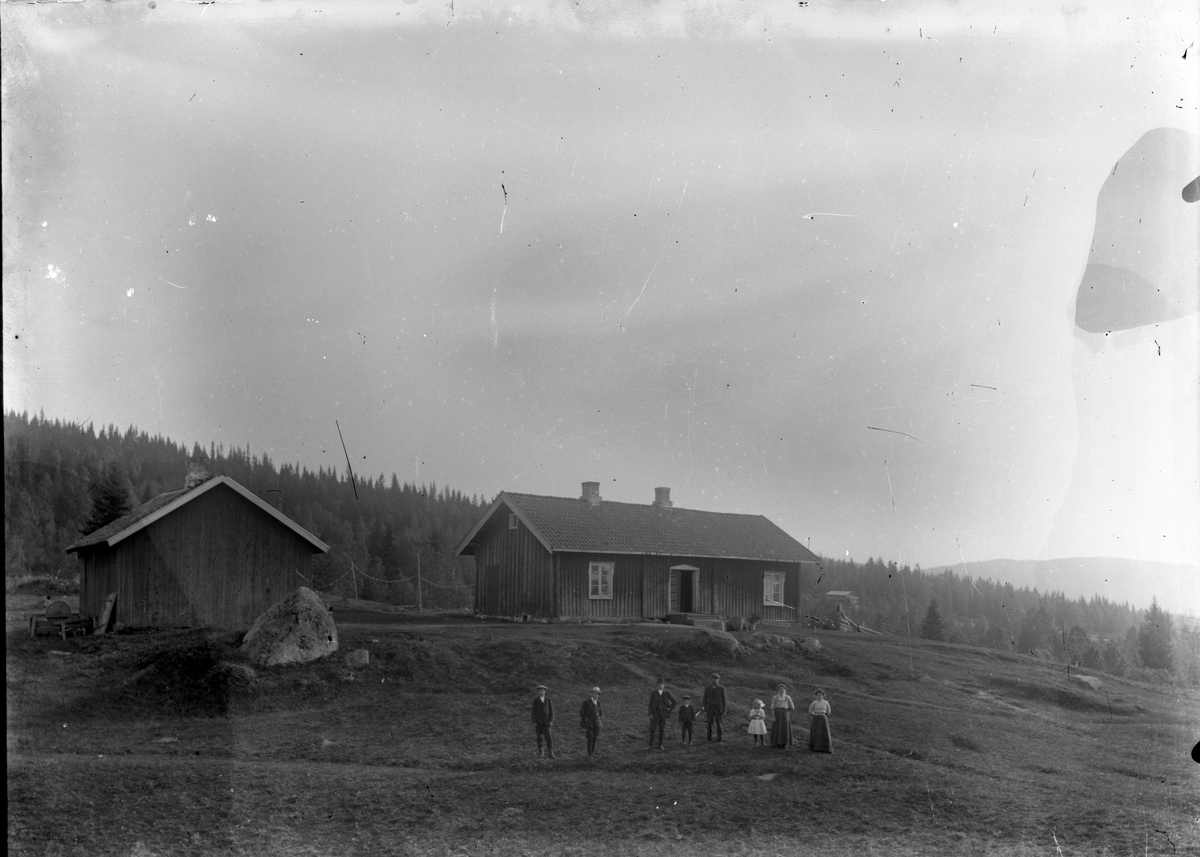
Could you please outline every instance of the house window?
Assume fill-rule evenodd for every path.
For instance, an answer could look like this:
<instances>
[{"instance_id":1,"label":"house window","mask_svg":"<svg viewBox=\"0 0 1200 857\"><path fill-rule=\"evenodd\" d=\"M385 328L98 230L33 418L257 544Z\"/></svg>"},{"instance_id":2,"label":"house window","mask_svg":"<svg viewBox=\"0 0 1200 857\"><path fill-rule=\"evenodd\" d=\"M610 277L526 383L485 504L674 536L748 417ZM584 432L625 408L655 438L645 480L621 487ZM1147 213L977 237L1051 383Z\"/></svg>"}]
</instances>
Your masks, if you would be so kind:
<instances>
[{"instance_id":1,"label":"house window","mask_svg":"<svg viewBox=\"0 0 1200 857\"><path fill-rule=\"evenodd\" d=\"M514 514L510 514L508 521L508 529L513 530L518 529L518 517Z\"/></svg>"},{"instance_id":2,"label":"house window","mask_svg":"<svg viewBox=\"0 0 1200 857\"><path fill-rule=\"evenodd\" d=\"M763 605L784 606L784 592L785 574L780 572L765 572L763 576Z\"/></svg>"},{"instance_id":3,"label":"house window","mask_svg":"<svg viewBox=\"0 0 1200 857\"><path fill-rule=\"evenodd\" d=\"M610 562L591 562L589 566L589 598L612 600L612 582L614 563Z\"/></svg>"}]
</instances>

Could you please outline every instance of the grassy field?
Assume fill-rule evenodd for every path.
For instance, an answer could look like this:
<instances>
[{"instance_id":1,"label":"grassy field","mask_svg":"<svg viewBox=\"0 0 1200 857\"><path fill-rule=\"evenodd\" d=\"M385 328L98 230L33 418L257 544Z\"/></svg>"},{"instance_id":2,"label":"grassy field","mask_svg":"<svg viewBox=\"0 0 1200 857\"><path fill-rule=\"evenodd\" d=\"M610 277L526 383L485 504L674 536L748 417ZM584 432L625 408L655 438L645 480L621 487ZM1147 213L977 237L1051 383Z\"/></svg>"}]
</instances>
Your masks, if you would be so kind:
<instances>
[{"instance_id":1,"label":"grassy field","mask_svg":"<svg viewBox=\"0 0 1200 857\"><path fill-rule=\"evenodd\" d=\"M1099 692L1068 683L1064 668L992 650L820 631L822 652L810 656L793 649L716 654L693 642L694 629L654 625L519 625L452 619L416 622L395 614L343 609L339 623L343 652L317 664L248 672L236 649L237 635L191 631L74 639L26 638L14 618L11 594L6 654L8 723L8 853L154 856L160 854L768 855L949 854L1143 855L1200 853L1200 768L1188 755L1200 732L1200 694L1101 677L1106 688ZM655 675L666 675L674 692L698 696L711 669L721 669L732 705L725 744L692 744L670 742L665 752L648 752L644 706ZM806 752L807 715L799 718L798 749L753 748L745 731L745 711L782 679L803 709L816 685L824 687L833 706L834 756ZM557 707L558 760L538 759L528 716L531 687L546 682ZM604 688L605 726L594 761L586 758L575 712L592 684ZM369 649L371 665L355 671L344 664L344 652Z\"/></svg>"}]
</instances>

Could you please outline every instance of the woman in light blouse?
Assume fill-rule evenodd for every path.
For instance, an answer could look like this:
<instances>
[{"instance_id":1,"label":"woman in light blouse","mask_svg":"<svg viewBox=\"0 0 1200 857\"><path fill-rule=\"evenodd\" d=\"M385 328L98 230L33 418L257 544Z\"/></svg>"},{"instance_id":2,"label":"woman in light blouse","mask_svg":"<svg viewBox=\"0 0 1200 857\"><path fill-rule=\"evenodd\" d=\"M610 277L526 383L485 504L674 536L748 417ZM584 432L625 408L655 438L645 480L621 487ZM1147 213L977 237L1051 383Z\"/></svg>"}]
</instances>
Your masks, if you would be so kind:
<instances>
[{"instance_id":1,"label":"woman in light blouse","mask_svg":"<svg viewBox=\"0 0 1200 857\"><path fill-rule=\"evenodd\" d=\"M824 699L824 690L816 689L815 698L809 707L809 713L812 718L810 729L810 751L832 753L832 744L829 723L829 716L831 712L831 705Z\"/></svg>"},{"instance_id":2,"label":"woman in light blouse","mask_svg":"<svg viewBox=\"0 0 1200 857\"><path fill-rule=\"evenodd\" d=\"M779 749L785 749L792 744L792 731L790 723L790 711L796 709L793 700L787 693L787 687L783 684L779 684L776 693L771 700L773 719L771 734L771 744Z\"/></svg>"}]
</instances>

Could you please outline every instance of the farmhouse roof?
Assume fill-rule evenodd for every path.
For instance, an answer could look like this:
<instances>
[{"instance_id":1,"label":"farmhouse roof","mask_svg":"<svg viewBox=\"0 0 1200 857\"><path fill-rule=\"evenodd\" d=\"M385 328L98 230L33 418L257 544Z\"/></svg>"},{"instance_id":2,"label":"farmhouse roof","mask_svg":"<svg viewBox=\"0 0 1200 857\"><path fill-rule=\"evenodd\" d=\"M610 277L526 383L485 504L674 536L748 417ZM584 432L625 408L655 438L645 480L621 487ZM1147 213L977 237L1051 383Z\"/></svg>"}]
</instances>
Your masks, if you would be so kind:
<instances>
[{"instance_id":1,"label":"farmhouse roof","mask_svg":"<svg viewBox=\"0 0 1200 857\"><path fill-rule=\"evenodd\" d=\"M69 553L100 546L111 547L173 512L195 499L220 485L226 486L310 543L313 547L322 552L330 550L327 545L273 507L227 476L216 476L194 488L177 490L161 494L138 506L128 513L80 539L65 550Z\"/></svg>"},{"instance_id":2,"label":"farmhouse roof","mask_svg":"<svg viewBox=\"0 0 1200 857\"><path fill-rule=\"evenodd\" d=\"M550 552L656 555L791 562L816 562L817 556L764 516L714 512L609 501L596 504L580 499L502 492L456 548L456 554L474 555L478 533L501 507L507 507Z\"/></svg>"}]
</instances>

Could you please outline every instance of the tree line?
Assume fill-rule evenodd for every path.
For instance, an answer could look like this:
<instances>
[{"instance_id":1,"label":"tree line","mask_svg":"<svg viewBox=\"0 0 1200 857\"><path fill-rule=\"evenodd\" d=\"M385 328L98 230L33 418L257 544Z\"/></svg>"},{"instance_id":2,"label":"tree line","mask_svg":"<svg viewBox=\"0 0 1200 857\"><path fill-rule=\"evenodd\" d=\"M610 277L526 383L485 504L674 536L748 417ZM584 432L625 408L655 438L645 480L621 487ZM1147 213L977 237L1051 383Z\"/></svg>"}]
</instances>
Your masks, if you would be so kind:
<instances>
[{"instance_id":1,"label":"tree line","mask_svg":"<svg viewBox=\"0 0 1200 857\"><path fill-rule=\"evenodd\" d=\"M188 446L129 427L81 425L10 412L4 415L5 581L28 577L71 578L78 574L77 558L64 552L71 543L137 505L166 492L183 488L189 457L205 456L212 474L229 476L328 544L331 551L314 559L312 588L353 597L440 609L470 608L473 600L473 563L452 557L454 547L482 513L488 501L437 485L401 483L395 474L352 478L333 469L312 471L290 463L278 465L265 454L252 454L249 448Z\"/></svg>"},{"instance_id":2,"label":"tree line","mask_svg":"<svg viewBox=\"0 0 1200 857\"><path fill-rule=\"evenodd\" d=\"M852 620L872 629L894 634L1008 650L1140 680L1200 686L1200 629L1194 619L1179 617L1177 622L1154 599L1148 610L1099 597L1070 599L1058 591L1045 592L946 571L932 573L871 557L865 562L823 558L811 585L814 606L820 613L820 594L833 590L853 590L859 603L846 611Z\"/></svg>"}]
</instances>

